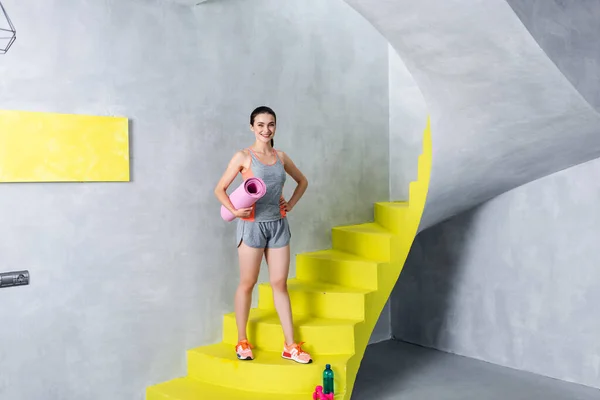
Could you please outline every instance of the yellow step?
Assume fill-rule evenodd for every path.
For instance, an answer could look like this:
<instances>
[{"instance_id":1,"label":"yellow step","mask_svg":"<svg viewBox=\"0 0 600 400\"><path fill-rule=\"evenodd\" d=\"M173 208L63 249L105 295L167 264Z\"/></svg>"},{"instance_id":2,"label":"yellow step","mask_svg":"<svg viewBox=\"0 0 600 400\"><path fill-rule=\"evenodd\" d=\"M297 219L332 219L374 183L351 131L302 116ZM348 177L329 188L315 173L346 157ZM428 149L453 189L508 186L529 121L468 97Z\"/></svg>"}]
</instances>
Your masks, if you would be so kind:
<instances>
[{"instance_id":1,"label":"yellow step","mask_svg":"<svg viewBox=\"0 0 600 400\"><path fill-rule=\"evenodd\" d=\"M410 213L409 202L381 202L374 205L374 213L375 221L384 228L394 233L398 233L404 229L406 229L407 220Z\"/></svg>"},{"instance_id":2,"label":"yellow step","mask_svg":"<svg viewBox=\"0 0 600 400\"><path fill-rule=\"evenodd\" d=\"M294 309L295 338L298 342L305 341L307 351L314 352L320 354L350 354L354 352L355 338L355 328L359 321L321 318L296 314ZM279 318L275 310L251 309L249 318L247 331L249 341L258 348L269 351L281 351L284 341L284 337ZM235 346L238 340L237 327L234 313L225 314L223 332L223 342Z\"/></svg>"},{"instance_id":3,"label":"yellow step","mask_svg":"<svg viewBox=\"0 0 600 400\"><path fill-rule=\"evenodd\" d=\"M174 379L170 381L152 386L147 389L146 400L305 400L312 399L312 391L298 394L287 394L284 396L278 393L272 394L257 392L252 392L212 385L187 377L183 377ZM336 398L343 398L344 393L336 393ZM267 382L269 377L264 377ZM316 386L321 383L318 382L314 385Z\"/></svg>"},{"instance_id":4,"label":"yellow step","mask_svg":"<svg viewBox=\"0 0 600 400\"><path fill-rule=\"evenodd\" d=\"M427 194L425 190L427 186L427 182L416 181L412 181L409 185L409 202L417 204L425 203Z\"/></svg>"},{"instance_id":5,"label":"yellow step","mask_svg":"<svg viewBox=\"0 0 600 400\"><path fill-rule=\"evenodd\" d=\"M370 260L350 253L330 249L315 252L303 253L296 255L296 278L305 281L322 282L345 286L375 290L377 288L379 264L375 261Z\"/></svg>"},{"instance_id":6,"label":"yellow step","mask_svg":"<svg viewBox=\"0 0 600 400\"><path fill-rule=\"evenodd\" d=\"M336 227L332 229L332 247L337 250L350 253L370 259L375 261L386 262L390 261L392 239L394 234L375 222L362 224Z\"/></svg>"},{"instance_id":7,"label":"yellow step","mask_svg":"<svg viewBox=\"0 0 600 400\"><path fill-rule=\"evenodd\" d=\"M430 162L430 157L424 154L420 154L418 158L418 171L417 180L419 181L423 181L427 179L429 171L429 167L428 163Z\"/></svg>"},{"instance_id":8,"label":"yellow step","mask_svg":"<svg viewBox=\"0 0 600 400\"><path fill-rule=\"evenodd\" d=\"M219 343L188 350L188 377L214 385L235 389L240 388L250 391L256 391L268 393L279 393L283 395L290 393L311 393L322 380L322 373L326 364L330 364L335 373L334 386L344 390L346 381L345 366L347 361L351 358L351 354L339 355L320 355L316 353L310 353L314 361L310 364L300 364L281 357L281 351L271 352L260 349L253 349L255 360L238 360L232 345L224 343Z\"/></svg>"},{"instance_id":9,"label":"yellow step","mask_svg":"<svg viewBox=\"0 0 600 400\"><path fill-rule=\"evenodd\" d=\"M347 287L320 282L307 282L296 279L288 279L288 290L292 306L293 313L324 318L331 318L357 320L364 320L365 316L365 310L366 296L372 291L365 289ZM275 310L273 300L272 288L269 283L262 283L258 285L258 309Z\"/></svg>"}]
</instances>

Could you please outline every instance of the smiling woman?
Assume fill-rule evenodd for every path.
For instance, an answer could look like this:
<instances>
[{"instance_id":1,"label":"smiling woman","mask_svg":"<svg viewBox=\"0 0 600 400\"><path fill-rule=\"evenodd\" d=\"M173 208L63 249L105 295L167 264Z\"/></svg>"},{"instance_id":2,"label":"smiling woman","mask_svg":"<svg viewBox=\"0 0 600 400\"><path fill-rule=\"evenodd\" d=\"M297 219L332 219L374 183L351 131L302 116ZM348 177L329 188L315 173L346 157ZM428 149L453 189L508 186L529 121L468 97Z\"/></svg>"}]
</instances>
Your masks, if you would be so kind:
<instances>
[{"instance_id":1,"label":"smiling woman","mask_svg":"<svg viewBox=\"0 0 600 400\"><path fill-rule=\"evenodd\" d=\"M240 271L240 281L235 296L235 310L238 333L238 342L234 349L239 360L253 360L252 346L247 340L247 326L253 291L258 279L261 261L264 255L269 268L270 280L273 289L274 303L283 328L285 341L281 357L305 364L312 362L312 358L294 339L294 331L290 301L287 285L290 261L290 252L289 245L291 234L286 216L300 199L306 190L308 183L306 178L285 153L273 148L276 125L276 114L271 108L263 106L255 109L251 114L250 127L255 136L255 143L247 149L237 152L233 157L215 189L215 194L221 203L238 219L237 240ZM261 178L266 184L266 194L250 208L235 209L227 193L227 189L239 172L245 180L251 177ZM285 201L282 193L287 173L297 182L297 186L289 202Z\"/></svg>"}]
</instances>

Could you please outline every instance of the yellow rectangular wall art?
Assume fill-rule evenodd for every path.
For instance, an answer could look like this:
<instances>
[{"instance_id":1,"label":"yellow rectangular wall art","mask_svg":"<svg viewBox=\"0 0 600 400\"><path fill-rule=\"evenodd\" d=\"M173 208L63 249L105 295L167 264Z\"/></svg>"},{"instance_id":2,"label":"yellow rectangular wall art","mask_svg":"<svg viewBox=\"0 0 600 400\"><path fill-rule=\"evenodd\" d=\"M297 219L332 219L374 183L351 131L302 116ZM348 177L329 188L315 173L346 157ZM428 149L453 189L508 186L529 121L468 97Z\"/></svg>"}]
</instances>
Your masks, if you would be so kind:
<instances>
[{"instance_id":1,"label":"yellow rectangular wall art","mask_svg":"<svg viewBox=\"0 0 600 400\"><path fill-rule=\"evenodd\" d=\"M130 181L129 156L128 119L123 117L94 116L37 112L0 110L0 182L75 182L98 181Z\"/></svg>"}]
</instances>

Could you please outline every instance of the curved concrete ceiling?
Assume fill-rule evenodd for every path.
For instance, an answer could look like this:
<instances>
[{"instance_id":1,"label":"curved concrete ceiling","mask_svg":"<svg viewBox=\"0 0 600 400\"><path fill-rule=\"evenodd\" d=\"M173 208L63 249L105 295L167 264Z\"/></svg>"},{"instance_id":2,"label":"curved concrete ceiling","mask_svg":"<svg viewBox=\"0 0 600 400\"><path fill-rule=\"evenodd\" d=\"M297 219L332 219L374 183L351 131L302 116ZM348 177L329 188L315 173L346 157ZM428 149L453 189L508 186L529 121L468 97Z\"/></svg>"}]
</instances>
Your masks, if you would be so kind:
<instances>
[{"instance_id":1,"label":"curved concrete ceiling","mask_svg":"<svg viewBox=\"0 0 600 400\"><path fill-rule=\"evenodd\" d=\"M506 0L539 45L573 85L594 108L600 112L600 22L600 8L597 1L564 2L564 0Z\"/></svg>"},{"instance_id":2,"label":"curved concrete ceiling","mask_svg":"<svg viewBox=\"0 0 600 400\"><path fill-rule=\"evenodd\" d=\"M421 230L523 184L577 164L600 157L600 117L543 52L505 0L487 0L483 2L465 2L458 0L387 1L383 0L344 0L375 26L398 52L423 93L432 117L433 161L430 188Z\"/></svg>"}]
</instances>

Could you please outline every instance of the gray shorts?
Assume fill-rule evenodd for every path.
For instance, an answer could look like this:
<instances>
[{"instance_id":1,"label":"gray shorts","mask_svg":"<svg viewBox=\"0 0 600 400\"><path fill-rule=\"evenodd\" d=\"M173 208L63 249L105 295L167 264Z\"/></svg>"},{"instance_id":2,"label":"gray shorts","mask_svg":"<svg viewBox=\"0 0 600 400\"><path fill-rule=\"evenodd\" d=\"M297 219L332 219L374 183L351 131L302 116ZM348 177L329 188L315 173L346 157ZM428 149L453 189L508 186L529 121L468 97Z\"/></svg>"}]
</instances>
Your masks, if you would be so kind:
<instances>
[{"instance_id":1,"label":"gray shorts","mask_svg":"<svg viewBox=\"0 0 600 400\"><path fill-rule=\"evenodd\" d=\"M260 221L245 221L238 218L237 231L237 247L243 241L247 246L255 248L279 248L284 247L289 244L291 238L291 234L287 218L285 217L278 220L262 222Z\"/></svg>"}]
</instances>

